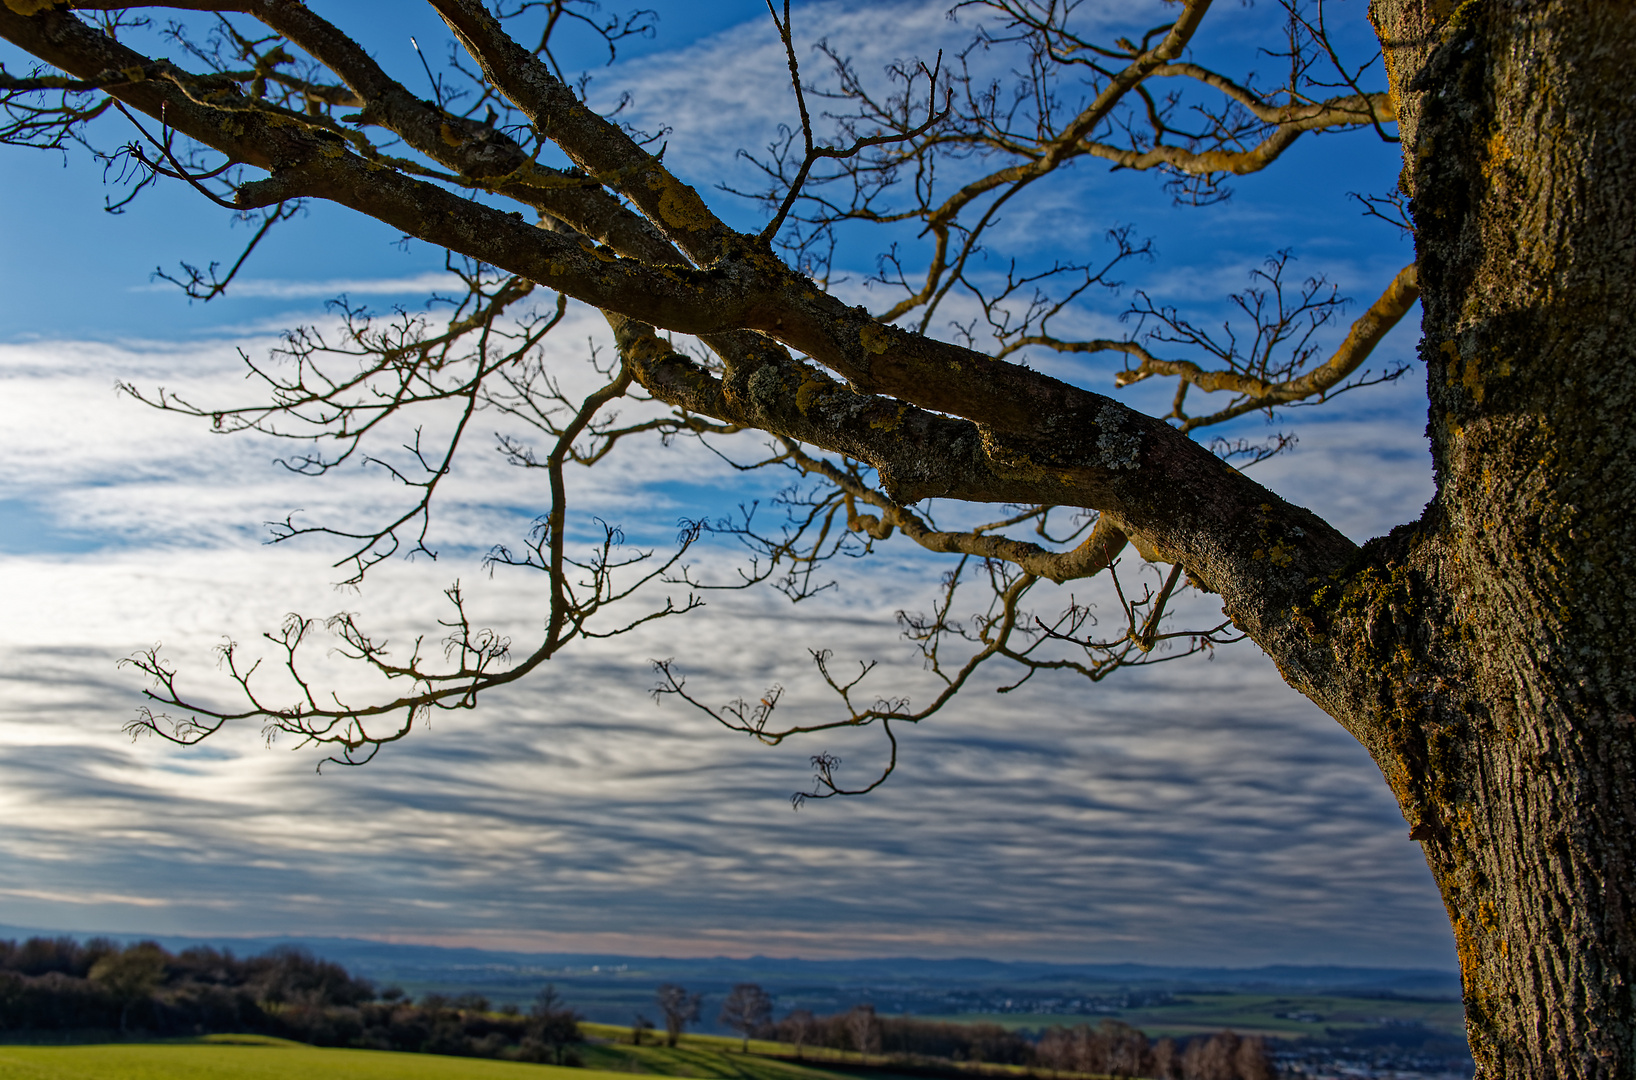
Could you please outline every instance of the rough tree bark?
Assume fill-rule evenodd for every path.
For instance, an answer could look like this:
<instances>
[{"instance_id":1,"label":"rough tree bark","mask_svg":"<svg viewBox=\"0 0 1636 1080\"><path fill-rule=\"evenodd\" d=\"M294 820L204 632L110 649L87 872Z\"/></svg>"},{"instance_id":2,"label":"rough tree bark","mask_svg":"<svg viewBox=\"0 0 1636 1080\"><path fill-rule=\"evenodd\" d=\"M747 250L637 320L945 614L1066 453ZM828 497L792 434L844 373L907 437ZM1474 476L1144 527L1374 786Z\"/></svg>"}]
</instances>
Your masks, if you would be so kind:
<instances>
[{"instance_id":1,"label":"rough tree bark","mask_svg":"<svg viewBox=\"0 0 1636 1080\"><path fill-rule=\"evenodd\" d=\"M1420 521L1368 546L1365 565L1323 598L1322 632L1332 638L1344 704L1327 694L1317 698L1370 749L1399 798L1442 892L1457 938L1471 1047L1483 1077L1628 1077L1636 1074L1636 668L1632 590L1636 428L1627 423L1636 395L1630 321L1636 309L1636 98L1629 75L1636 58L1636 17L1627 3L1438 3L1431 0L1375 0L1371 14L1385 48L1404 147L1403 183L1415 217L1437 495Z\"/></svg>"},{"instance_id":2,"label":"rough tree bark","mask_svg":"<svg viewBox=\"0 0 1636 1080\"><path fill-rule=\"evenodd\" d=\"M582 104L474 0L431 0L491 84L574 161L578 173L544 170L477 124L456 124L390 81L356 45L289 0L175 4L250 13L335 71L375 122L442 166L539 210L564 230L542 229L351 151L347 139L147 60L80 21L62 4L4 0L0 37L268 177L237 187L238 207L322 197L604 309L628 372L656 398L697 416L772 433L867 462L899 509L926 497L1094 508L1106 514L1096 542L1105 553L1133 540L1220 594L1226 613L1272 657L1289 683L1329 712L1370 751L1397 796L1446 901L1463 967L1468 1028L1481 1077L1636 1077L1636 679L1632 496L1636 485L1631 319L1636 305L1636 17L1627 3L1376 0L1370 13L1384 45L1417 232L1418 266L1395 283L1393 321L1421 290L1437 493L1421 519L1359 549L1325 522L1261 488L1165 422L1019 366L889 325L835 299L775 256L765 239L733 231L656 159ZM1210 5L1194 0L1129 70L1172 63ZM722 361L712 370L670 349L653 327L701 335ZM1088 551L1034 557L1041 577L1095 571L1107 557Z\"/></svg>"}]
</instances>

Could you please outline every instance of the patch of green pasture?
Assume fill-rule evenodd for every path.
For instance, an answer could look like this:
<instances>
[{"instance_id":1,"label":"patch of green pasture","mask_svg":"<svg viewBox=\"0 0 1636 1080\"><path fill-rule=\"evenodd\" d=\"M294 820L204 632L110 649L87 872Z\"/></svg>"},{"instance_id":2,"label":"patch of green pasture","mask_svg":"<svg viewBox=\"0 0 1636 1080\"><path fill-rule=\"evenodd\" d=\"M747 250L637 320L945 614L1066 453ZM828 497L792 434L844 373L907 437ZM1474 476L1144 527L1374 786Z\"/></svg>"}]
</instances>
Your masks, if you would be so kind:
<instances>
[{"instance_id":1,"label":"patch of green pasture","mask_svg":"<svg viewBox=\"0 0 1636 1080\"><path fill-rule=\"evenodd\" d=\"M741 1037L684 1033L680 1036L679 1047L735 1054L739 1054L744 1044ZM582 1022L580 1028L588 1038L607 1041L613 1045L632 1048L632 1029L625 1026ZM749 1042L749 1054L794 1054L793 1044L751 1038ZM662 1031L648 1030L643 1037L643 1048L661 1048L666 1036Z\"/></svg>"},{"instance_id":2,"label":"patch of green pasture","mask_svg":"<svg viewBox=\"0 0 1636 1080\"><path fill-rule=\"evenodd\" d=\"M1235 1031L1282 1037L1322 1036L1332 1029L1352 1030L1376 1027L1386 1023L1420 1023L1434 1030L1456 1035L1464 1033L1464 1010L1461 1001L1419 1000L1392 998L1358 998L1289 994L1190 994L1188 1002L1123 1011L1122 1019L1153 1034L1193 1034L1230 1028Z\"/></svg>"},{"instance_id":3,"label":"patch of green pasture","mask_svg":"<svg viewBox=\"0 0 1636 1080\"><path fill-rule=\"evenodd\" d=\"M624 1042L592 1043L576 1047L575 1051L588 1068L616 1073L699 1078L703 1080L843 1080L838 1074L817 1068L755 1056L757 1051L784 1052L781 1044L752 1041L750 1055L738 1053L741 1041L711 1039L711 1043L731 1042L733 1049L730 1053L722 1046L703 1042L708 1037L684 1038L677 1048L650 1045L636 1046L629 1044L626 1030Z\"/></svg>"},{"instance_id":4,"label":"patch of green pasture","mask_svg":"<svg viewBox=\"0 0 1636 1080\"><path fill-rule=\"evenodd\" d=\"M1113 1014L1102 1014L1090 1015L1080 1013L1062 1014L976 1013L972 1014L908 1014L912 1019L929 1022L967 1025L978 1024L993 1024L1010 1031L1034 1031L1056 1026L1072 1028L1087 1023L1094 1027L1104 1019L1123 1019ZM881 1014L883 1019L892 1019L897 1014Z\"/></svg>"},{"instance_id":5,"label":"patch of green pasture","mask_svg":"<svg viewBox=\"0 0 1636 1080\"><path fill-rule=\"evenodd\" d=\"M1454 1035L1464 1034L1463 1004L1456 1000L1423 1000L1403 998L1356 998L1327 995L1225 993L1188 992L1178 1002L1125 1009L1109 1015L1061 1015L995 1014L919 1017L926 1020L962 1023L994 1023L1011 1030L1021 1029L1036 1030L1054 1026L1096 1025L1106 1018L1117 1019L1138 1028L1151 1037L1209 1034L1227 1029L1243 1034L1255 1034L1278 1038L1322 1037L1331 1029L1358 1029L1378 1026L1385 1022L1420 1023L1434 1030Z\"/></svg>"},{"instance_id":6,"label":"patch of green pasture","mask_svg":"<svg viewBox=\"0 0 1636 1080\"><path fill-rule=\"evenodd\" d=\"M595 1041L574 1050L590 1068L613 1072L696 1078L703 1080L905 1080L879 1055L872 1055L870 1062L883 1068L881 1072L859 1073L860 1060L856 1052L820 1047L804 1046L801 1061L787 1060L797 1054L794 1044L750 1039L748 1054L742 1052L743 1040L727 1036L683 1035L677 1048L662 1046L663 1036L640 1047L630 1044L631 1029L610 1025L581 1024L584 1033ZM826 1062L844 1063L850 1067L843 1074L823 1067ZM1020 1067L985 1065L985 1071L1027 1071ZM654 1040L650 1032L645 1039Z\"/></svg>"},{"instance_id":7,"label":"patch of green pasture","mask_svg":"<svg viewBox=\"0 0 1636 1080\"><path fill-rule=\"evenodd\" d=\"M625 1080L624 1076L535 1064L382 1051L321 1048L252 1036L219 1036L183 1042L101 1044L74 1046L0 1046L0 1080L566 1080Z\"/></svg>"}]
</instances>

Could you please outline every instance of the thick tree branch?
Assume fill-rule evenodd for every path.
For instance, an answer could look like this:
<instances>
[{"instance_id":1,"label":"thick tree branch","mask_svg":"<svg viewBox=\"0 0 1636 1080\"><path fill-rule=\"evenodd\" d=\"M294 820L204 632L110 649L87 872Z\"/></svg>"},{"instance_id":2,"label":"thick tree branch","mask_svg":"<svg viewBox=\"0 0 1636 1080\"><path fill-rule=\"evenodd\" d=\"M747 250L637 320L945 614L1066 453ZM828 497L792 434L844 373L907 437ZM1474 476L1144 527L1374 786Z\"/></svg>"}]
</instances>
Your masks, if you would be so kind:
<instances>
[{"instance_id":1,"label":"thick tree branch","mask_svg":"<svg viewBox=\"0 0 1636 1080\"><path fill-rule=\"evenodd\" d=\"M745 239L720 221L694 189L677 179L623 130L590 110L538 57L512 39L478 0L429 0L481 68L485 77L529 117L537 132L558 145L580 169L627 197L697 264L709 265Z\"/></svg>"},{"instance_id":2,"label":"thick tree branch","mask_svg":"<svg viewBox=\"0 0 1636 1080\"><path fill-rule=\"evenodd\" d=\"M878 516L857 513L848 504L848 528L885 540L895 529L927 550L945 554L962 554L1012 563L1031 576L1058 582L1092 577L1108 567L1128 543L1127 536L1110 513L1101 515L1085 540L1069 551L1052 551L1033 543L996 535L987 530L953 531L932 529L915 511L898 503L827 460L806 455L795 443L787 443L786 450L801 468L824 476L850 498L876 507L883 512Z\"/></svg>"}]
</instances>

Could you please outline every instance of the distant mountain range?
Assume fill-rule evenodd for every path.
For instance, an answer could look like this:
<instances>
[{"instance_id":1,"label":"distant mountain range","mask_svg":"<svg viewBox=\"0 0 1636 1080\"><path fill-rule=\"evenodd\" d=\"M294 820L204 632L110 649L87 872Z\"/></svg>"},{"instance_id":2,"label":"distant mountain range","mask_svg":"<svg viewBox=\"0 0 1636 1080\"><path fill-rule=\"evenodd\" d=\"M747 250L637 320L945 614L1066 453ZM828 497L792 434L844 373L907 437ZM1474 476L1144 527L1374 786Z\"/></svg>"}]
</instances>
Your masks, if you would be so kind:
<instances>
[{"instance_id":1,"label":"distant mountain range","mask_svg":"<svg viewBox=\"0 0 1636 1080\"><path fill-rule=\"evenodd\" d=\"M1248 968L911 958L907 957L816 960L763 957L682 959L587 953L535 953L388 943L364 939L284 936L238 937L93 934L0 925L0 938L105 936L121 941L152 939L173 951L204 944L250 955L281 946L299 946L383 985L399 985L414 995L478 993L496 1002L527 1001L547 982L557 984L588 1019L627 1024L636 1011L651 1011L653 987L664 982L679 983L713 997L737 983L754 981L773 993L783 1011L800 1006L818 1012L837 1011L867 1000L883 1012L941 1015L1008 1013L1051 1015L1108 1013L1123 999L1169 994L1247 991L1447 999L1460 997L1459 975L1443 970L1340 966L1276 965Z\"/></svg>"}]
</instances>

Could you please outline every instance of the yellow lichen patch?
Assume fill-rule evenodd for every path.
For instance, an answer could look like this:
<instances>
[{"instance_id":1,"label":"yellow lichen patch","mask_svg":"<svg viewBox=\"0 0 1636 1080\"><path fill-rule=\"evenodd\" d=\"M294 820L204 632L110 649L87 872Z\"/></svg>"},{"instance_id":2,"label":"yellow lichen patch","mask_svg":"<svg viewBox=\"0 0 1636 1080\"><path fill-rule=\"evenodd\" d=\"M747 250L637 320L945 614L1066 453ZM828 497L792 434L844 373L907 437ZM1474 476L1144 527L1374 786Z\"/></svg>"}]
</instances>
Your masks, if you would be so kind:
<instances>
[{"instance_id":1,"label":"yellow lichen patch","mask_svg":"<svg viewBox=\"0 0 1636 1080\"><path fill-rule=\"evenodd\" d=\"M1451 386L1457 381L1461 357L1455 342L1451 339L1440 344L1439 349L1448 359L1448 368L1446 374L1447 383Z\"/></svg>"},{"instance_id":2,"label":"yellow lichen patch","mask_svg":"<svg viewBox=\"0 0 1636 1080\"><path fill-rule=\"evenodd\" d=\"M712 216L702 200L695 191L662 171L652 170L647 179L647 187L659 194L658 211L661 219L665 225L676 228L692 230L708 228L712 222Z\"/></svg>"},{"instance_id":3,"label":"yellow lichen patch","mask_svg":"<svg viewBox=\"0 0 1636 1080\"><path fill-rule=\"evenodd\" d=\"M1449 16L1442 29L1447 40L1448 36L1464 27L1482 5L1478 0L1461 0L1457 7L1449 0L1438 0L1434 6L1436 15L1440 18L1447 12Z\"/></svg>"},{"instance_id":4,"label":"yellow lichen patch","mask_svg":"<svg viewBox=\"0 0 1636 1080\"><path fill-rule=\"evenodd\" d=\"M5 0L6 6L15 13L24 16L31 16L55 6L58 0Z\"/></svg>"},{"instance_id":5,"label":"yellow lichen patch","mask_svg":"<svg viewBox=\"0 0 1636 1080\"><path fill-rule=\"evenodd\" d=\"M1461 381L1476 403L1481 404L1484 396L1484 388L1479 371L1479 355L1474 353L1471 357L1466 359L1463 372L1461 376Z\"/></svg>"},{"instance_id":6,"label":"yellow lichen patch","mask_svg":"<svg viewBox=\"0 0 1636 1080\"><path fill-rule=\"evenodd\" d=\"M1390 48L1384 50L1383 58L1388 78L1388 93L1395 116L1401 113L1400 100L1397 89L1398 82L1395 51Z\"/></svg>"},{"instance_id":7,"label":"yellow lichen patch","mask_svg":"<svg viewBox=\"0 0 1636 1080\"><path fill-rule=\"evenodd\" d=\"M1489 139L1486 149L1484 168L1484 173L1491 178L1494 171L1503 166L1512 156L1511 151L1505 140L1503 129L1497 127Z\"/></svg>"},{"instance_id":8,"label":"yellow lichen patch","mask_svg":"<svg viewBox=\"0 0 1636 1080\"><path fill-rule=\"evenodd\" d=\"M878 323L871 321L865 323L859 331L860 340L863 346L869 353L877 355L883 354L891 347L892 341L891 336L887 328Z\"/></svg>"},{"instance_id":9,"label":"yellow lichen patch","mask_svg":"<svg viewBox=\"0 0 1636 1080\"><path fill-rule=\"evenodd\" d=\"M1415 165L1423 164L1434 156L1434 136L1422 130L1417 141L1418 145L1415 151Z\"/></svg>"},{"instance_id":10,"label":"yellow lichen patch","mask_svg":"<svg viewBox=\"0 0 1636 1080\"><path fill-rule=\"evenodd\" d=\"M895 430L900 426L908 408L907 404L899 404L897 408L892 415L870 421L869 427L874 430L881 430L889 432Z\"/></svg>"},{"instance_id":11,"label":"yellow lichen patch","mask_svg":"<svg viewBox=\"0 0 1636 1080\"><path fill-rule=\"evenodd\" d=\"M801 383L796 392L796 408L802 415L806 415L814 402L830 385L829 381L820 377L803 367L800 372Z\"/></svg>"},{"instance_id":12,"label":"yellow lichen patch","mask_svg":"<svg viewBox=\"0 0 1636 1080\"><path fill-rule=\"evenodd\" d=\"M462 144L463 140L457 131L448 124L444 123L440 125L439 133L441 138L444 143L452 147L458 147Z\"/></svg>"},{"instance_id":13,"label":"yellow lichen patch","mask_svg":"<svg viewBox=\"0 0 1636 1080\"><path fill-rule=\"evenodd\" d=\"M1481 955L1464 919L1456 916L1451 921L1458 957L1462 972L1472 972L1478 968Z\"/></svg>"}]
</instances>

